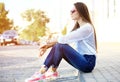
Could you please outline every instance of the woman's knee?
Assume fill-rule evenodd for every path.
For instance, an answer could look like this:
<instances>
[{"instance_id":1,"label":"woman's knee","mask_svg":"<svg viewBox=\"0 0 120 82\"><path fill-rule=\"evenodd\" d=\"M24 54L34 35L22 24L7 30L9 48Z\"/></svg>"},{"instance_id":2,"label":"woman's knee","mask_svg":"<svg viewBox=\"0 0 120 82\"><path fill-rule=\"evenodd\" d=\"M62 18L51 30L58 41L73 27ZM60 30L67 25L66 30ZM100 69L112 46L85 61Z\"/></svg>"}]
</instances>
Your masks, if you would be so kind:
<instances>
[{"instance_id":1,"label":"woman's knee","mask_svg":"<svg viewBox=\"0 0 120 82\"><path fill-rule=\"evenodd\" d=\"M66 44L57 43L53 46L58 47L60 47L65 45Z\"/></svg>"},{"instance_id":2,"label":"woman's knee","mask_svg":"<svg viewBox=\"0 0 120 82\"><path fill-rule=\"evenodd\" d=\"M57 49L63 50L65 48L67 47L64 47L69 45L65 44L57 43L53 46L56 50Z\"/></svg>"}]
</instances>

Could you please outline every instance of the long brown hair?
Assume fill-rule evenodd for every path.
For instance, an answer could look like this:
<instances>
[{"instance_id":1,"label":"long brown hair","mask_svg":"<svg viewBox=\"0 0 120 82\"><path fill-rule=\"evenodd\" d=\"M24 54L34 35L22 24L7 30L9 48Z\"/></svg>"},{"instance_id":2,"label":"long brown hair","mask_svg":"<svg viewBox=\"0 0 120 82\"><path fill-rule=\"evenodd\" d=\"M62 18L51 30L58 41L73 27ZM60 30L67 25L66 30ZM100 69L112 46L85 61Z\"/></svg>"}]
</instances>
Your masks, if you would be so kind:
<instances>
[{"instance_id":1,"label":"long brown hair","mask_svg":"<svg viewBox=\"0 0 120 82\"><path fill-rule=\"evenodd\" d=\"M84 3L80 2L76 2L78 3L74 3L74 5L77 10L79 14L82 18L82 20L89 23L93 26L94 30L94 35L95 39L96 51L97 49L97 43L96 32L93 24L91 20L89 12L87 7ZM76 22L73 29L71 30L73 31L81 27L80 26L78 23L78 22Z\"/></svg>"}]
</instances>

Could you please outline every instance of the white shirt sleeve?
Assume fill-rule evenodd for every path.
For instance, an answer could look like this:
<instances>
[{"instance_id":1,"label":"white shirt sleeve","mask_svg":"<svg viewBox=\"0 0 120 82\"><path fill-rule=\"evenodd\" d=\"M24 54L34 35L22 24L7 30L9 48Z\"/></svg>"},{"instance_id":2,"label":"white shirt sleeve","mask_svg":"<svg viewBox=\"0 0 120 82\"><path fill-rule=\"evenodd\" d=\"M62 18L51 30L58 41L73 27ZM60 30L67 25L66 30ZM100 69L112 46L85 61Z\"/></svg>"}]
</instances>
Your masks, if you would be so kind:
<instances>
[{"instance_id":1,"label":"white shirt sleeve","mask_svg":"<svg viewBox=\"0 0 120 82\"><path fill-rule=\"evenodd\" d=\"M92 32L93 34L93 30L92 25L88 24L87 24L83 26L82 26L76 30L69 33L69 34L62 36L58 38L58 43L67 44L73 42L79 41L84 39L88 37Z\"/></svg>"}]
</instances>

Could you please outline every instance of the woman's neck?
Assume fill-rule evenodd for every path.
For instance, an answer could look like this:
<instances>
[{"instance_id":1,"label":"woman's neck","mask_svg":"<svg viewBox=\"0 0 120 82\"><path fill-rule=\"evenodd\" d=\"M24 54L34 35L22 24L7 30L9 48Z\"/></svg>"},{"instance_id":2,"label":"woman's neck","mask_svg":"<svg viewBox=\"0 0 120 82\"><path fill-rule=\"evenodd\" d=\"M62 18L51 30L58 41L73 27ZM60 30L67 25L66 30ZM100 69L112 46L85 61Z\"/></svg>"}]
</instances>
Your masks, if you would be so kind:
<instances>
[{"instance_id":1,"label":"woman's neck","mask_svg":"<svg viewBox=\"0 0 120 82\"><path fill-rule=\"evenodd\" d=\"M80 20L78 20L79 25L82 26L86 24L88 22L83 21L81 18Z\"/></svg>"}]
</instances>

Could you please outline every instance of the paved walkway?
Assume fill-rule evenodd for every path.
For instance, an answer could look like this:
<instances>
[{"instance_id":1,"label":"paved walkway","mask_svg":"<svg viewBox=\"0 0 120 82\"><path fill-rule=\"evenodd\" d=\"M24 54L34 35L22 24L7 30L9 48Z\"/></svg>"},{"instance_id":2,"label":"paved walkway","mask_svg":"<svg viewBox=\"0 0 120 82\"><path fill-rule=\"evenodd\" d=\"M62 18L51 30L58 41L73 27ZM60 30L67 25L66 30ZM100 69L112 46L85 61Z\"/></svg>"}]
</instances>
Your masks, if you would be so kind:
<instances>
[{"instance_id":1,"label":"paved walkway","mask_svg":"<svg viewBox=\"0 0 120 82\"><path fill-rule=\"evenodd\" d=\"M120 82L120 43L108 44L110 43L102 43L104 44L100 44L99 47L99 52L97 56L97 63L96 67L92 73L81 73L80 76L80 80L81 78L80 82Z\"/></svg>"},{"instance_id":2,"label":"paved walkway","mask_svg":"<svg viewBox=\"0 0 120 82\"><path fill-rule=\"evenodd\" d=\"M103 43L98 45L99 52L97 56L97 64L93 72L91 73L85 73L79 72L71 66L68 64L63 60L62 61L58 70L60 74L59 78L55 80L47 80L43 82L120 82L120 47L120 43L112 44L105 44ZM46 55L41 58L38 58L38 52L39 54L38 47L36 46L9 46L7 47L0 47L0 82L24 82L25 79L31 76L34 72L38 70L43 61L46 56ZM46 54L48 53L47 51Z\"/></svg>"}]
</instances>

